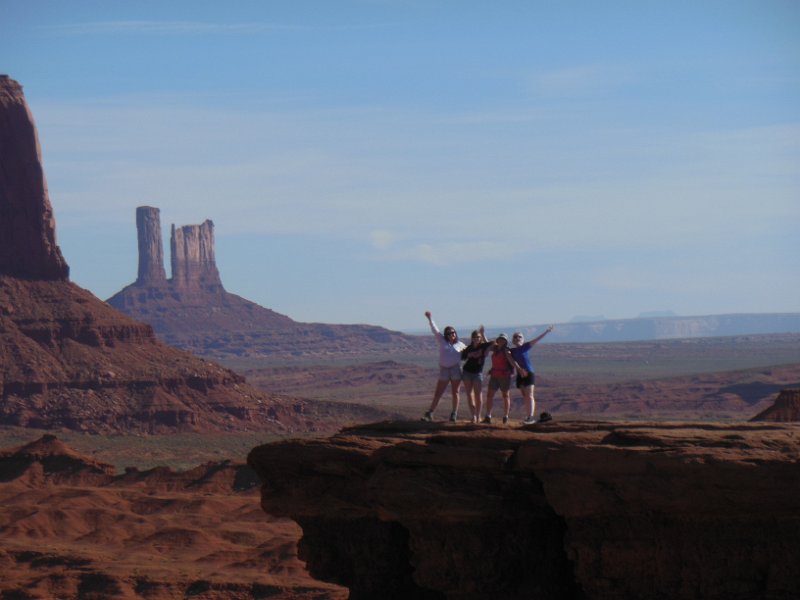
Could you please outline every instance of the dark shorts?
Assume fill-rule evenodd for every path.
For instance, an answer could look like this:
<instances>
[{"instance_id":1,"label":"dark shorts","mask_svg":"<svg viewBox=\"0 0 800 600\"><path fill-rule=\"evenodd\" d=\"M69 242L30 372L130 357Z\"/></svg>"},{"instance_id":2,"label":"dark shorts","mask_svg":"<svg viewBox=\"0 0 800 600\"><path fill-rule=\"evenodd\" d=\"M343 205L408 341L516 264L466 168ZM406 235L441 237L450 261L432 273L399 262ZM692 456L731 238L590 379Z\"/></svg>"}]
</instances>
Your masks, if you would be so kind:
<instances>
[{"instance_id":1,"label":"dark shorts","mask_svg":"<svg viewBox=\"0 0 800 600\"><path fill-rule=\"evenodd\" d=\"M473 381L482 382L483 378L482 372L474 373L466 371L463 371L462 376L462 381Z\"/></svg>"},{"instance_id":2,"label":"dark shorts","mask_svg":"<svg viewBox=\"0 0 800 600\"><path fill-rule=\"evenodd\" d=\"M507 392L510 387L510 375L501 375L499 376L491 375L489 381L488 388L490 393L495 391L499 389L502 392Z\"/></svg>"},{"instance_id":3,"label":"dark shorts","mask_svg":"<svg viewBox=\"0 0 800 600\"><path fill-rule=\"evenodd\" d=\"M531 372L525 377L521 377L517 374L516 381L516 387L521 388L535 385L535 374Z\"/></svg>"}]
</instances>

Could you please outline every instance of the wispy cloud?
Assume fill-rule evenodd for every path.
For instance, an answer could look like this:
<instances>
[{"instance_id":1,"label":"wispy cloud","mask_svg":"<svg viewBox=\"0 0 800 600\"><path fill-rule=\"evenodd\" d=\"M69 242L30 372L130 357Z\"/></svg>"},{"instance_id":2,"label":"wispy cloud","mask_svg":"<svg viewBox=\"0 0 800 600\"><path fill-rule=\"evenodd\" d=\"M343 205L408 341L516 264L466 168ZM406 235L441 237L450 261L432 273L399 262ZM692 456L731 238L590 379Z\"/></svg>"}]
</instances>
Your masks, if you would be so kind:
<instances>
[{"instance_id":1,"label":"wispy cloud","mask_svg":"<svg viewBox=\"0 0 800 600\"><path fill-rule=\"evenodd\" d=\"M134 103L109 106L44 107L37 112L52 196L57 200L60 224L100 216L95 207L103 205L102 218L128 222L136 204L160 205L164 222L188 223L212 217L226 233L344 235L370 249L375 260L416 262L431 265L463 264L473 260L502 261L512 256L564 249L610 247L665 247L701 239L710 245L745 231L769 233L780 223L799 222L800 208L796 201L797 124L723 131L666 132L657 130L572 131L566 128L560 137L535 136L535 123L510 135L505 128L461 127L457 122L442 124L438 115L356 110L252 110L148 104L138 97ZM626 278L615 274L607 280L623 288Z\"/></svg>"},{"instance_id":2,"label":"wispy cloud","mask_svg":"<svg viewBox=\"0 0 800 600\"><path fill-rule=\"evenodd\" d=\"M297 27L284 24L258 22L248 23L218 23L194 21L143 21L111 21L65 24L48 27L52 31L68 35L118 34L122 33L156 35L238 35L271 33L275 31L297 29Z\"/></svg>"},{"instance_id":3,"label":"wispy cloud","mask_svg":"<svg viewBox=\"0 0 800 600\"><path fill-rule=\"evenodd\" d=\"M636 77L630 67L611 65L581 65L572 67L546 71L533 75L530 79L531 88L535 93L549 95L580 95L608 90L631 83Z\"/></svg>"}]
</instances>

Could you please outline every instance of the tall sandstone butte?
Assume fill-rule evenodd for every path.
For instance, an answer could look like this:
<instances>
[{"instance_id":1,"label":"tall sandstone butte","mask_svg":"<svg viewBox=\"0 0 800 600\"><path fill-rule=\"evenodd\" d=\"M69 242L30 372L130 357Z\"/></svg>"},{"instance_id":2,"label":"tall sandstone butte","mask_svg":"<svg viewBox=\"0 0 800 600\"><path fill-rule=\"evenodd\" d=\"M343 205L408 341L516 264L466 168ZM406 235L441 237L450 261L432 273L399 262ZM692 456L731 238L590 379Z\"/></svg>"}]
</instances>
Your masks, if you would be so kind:
<instances>
[{"instance_id":1,"label":"tall sandstone butte","mask_svg":"<svg viewBox=\"0 0 800 600\"><path fill-rule=\"evenodd\" d=\"M217 291L222 285L215 260L214 226L212 221L207 219L200 225L188 225L176 228L173 224L171 236L171 249L172 281L174 286L184 289L203 288L209 291Z\"/></svg>"},{"instance_id":2,"label":"tall sandstone butte","mask_svg":"<svg viewBox=\"0 0 800 600\"><path fill-rule=\"evenodd\" d=\"M153 207L141 206L136 208L136 218L139 256L137 284L145 286L150 285L160 285L166 282L160 222L160 209Z\"/></svg>"},{"instance_id":3,"label":"tall sandstone butte","mask_svg":"<svg viewBox=\"0 0 800 600\"><path fill-rule=\"evenodd\" d=\"M19 83L6 75L0 75L0 273L26 279L41 280L68 280L69 268L56 242L55 223L41 160L41 151L35 124Z\"/></svg>"}]
</instances>

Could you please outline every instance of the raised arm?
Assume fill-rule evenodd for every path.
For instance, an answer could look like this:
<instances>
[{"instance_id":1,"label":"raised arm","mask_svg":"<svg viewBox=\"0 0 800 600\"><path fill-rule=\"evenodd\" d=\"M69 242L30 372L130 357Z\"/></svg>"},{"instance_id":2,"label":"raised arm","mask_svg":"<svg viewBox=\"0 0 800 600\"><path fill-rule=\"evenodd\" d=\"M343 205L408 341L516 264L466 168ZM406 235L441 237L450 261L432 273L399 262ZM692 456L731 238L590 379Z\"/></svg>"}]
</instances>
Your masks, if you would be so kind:
<instances>
[{"instance_id":1,"label":"raised arm","mask_svg":"<svg viewBox=\"0 0 800 600\"><path fill-rule=\"evenodd\" d=\"M536 344L550 332L554 329L554 325L550 325L543 333L529 342L531 346Z\"/></svg>"},{"instance_id":2,"label":"raised arm","mask_svg":"<svg viewBox=\"0 0 800 600\"><path fill-rule=\"evenodd\" d=\"M441 333L435 323L433 319L430 311L426 311L425 314L428 320L432 332L436 337L441 337Z\"/></svg>"}]
</instances>

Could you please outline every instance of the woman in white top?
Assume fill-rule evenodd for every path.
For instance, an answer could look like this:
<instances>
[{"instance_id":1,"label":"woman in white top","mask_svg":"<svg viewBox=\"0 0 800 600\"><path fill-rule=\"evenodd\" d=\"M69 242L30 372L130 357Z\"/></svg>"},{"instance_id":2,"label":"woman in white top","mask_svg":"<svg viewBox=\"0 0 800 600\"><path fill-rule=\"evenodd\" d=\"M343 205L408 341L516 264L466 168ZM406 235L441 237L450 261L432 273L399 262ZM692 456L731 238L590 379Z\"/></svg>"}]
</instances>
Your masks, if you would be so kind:
<instances>
[{"instance_id":1,"label":"woman in white top","mask_svg":"<svg viewBox=\"0 0 800 600\"><path fill-rule=\"evenodd\" d=\"M434 412L449 383L451 387L452 397L452 411L450 417L450 421L456 422L458 408L460 399L461 374L461 351L467 346L459 340L456 330L451 326L445 327L444 333L441 333L434 322L430 311L424 312L432 331L437 341L439 352L439 375L432 402L428 411L424 412L423 420L432 422Z\"/></svg>"}]
</instances>

